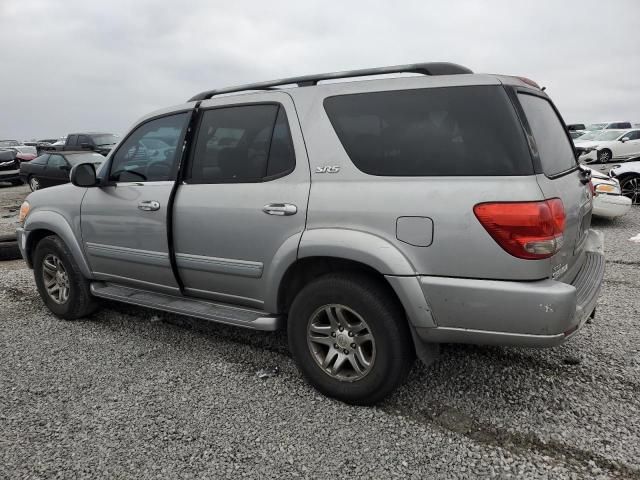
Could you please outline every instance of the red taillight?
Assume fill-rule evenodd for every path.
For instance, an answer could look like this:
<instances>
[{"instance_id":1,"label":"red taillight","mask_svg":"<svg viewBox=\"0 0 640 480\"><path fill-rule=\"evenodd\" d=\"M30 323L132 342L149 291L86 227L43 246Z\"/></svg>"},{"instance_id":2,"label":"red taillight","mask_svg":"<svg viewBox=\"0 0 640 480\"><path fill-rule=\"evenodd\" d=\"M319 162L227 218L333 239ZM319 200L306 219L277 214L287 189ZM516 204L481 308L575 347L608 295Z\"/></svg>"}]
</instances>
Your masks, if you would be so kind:
<instances>
[{"instance_id":1,"label":"red taillight","mask_svg":"<svg viewBox=\"0 0 640 480\"><path fill-rule=\"evenodd\" d=\"M516 257L524 259L544 259L552 256L562 247L565 224L565 214L562 201L558 197L547 201L484 203L474 206L474 213L482 225L496 242L506 251Z\"/></svg>"}]
</instances>

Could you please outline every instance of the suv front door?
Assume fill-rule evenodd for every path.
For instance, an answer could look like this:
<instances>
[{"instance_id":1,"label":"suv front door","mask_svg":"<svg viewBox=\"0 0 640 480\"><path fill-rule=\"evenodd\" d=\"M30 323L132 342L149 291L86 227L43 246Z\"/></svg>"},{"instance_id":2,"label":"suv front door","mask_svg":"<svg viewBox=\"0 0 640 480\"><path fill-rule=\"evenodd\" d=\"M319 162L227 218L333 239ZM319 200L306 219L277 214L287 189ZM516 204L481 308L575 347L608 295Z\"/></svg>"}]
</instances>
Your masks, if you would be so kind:
<instances>
[{"instance_id":1,"label":"suv front door","mask_svg":"<svg viewBox=\"0 0 640 480\"><path fill-rule=\"evenodd\" d=\"M216 98L202 102L199 126L185 173L185 181L179 187L175 202L173 235L179 272L187 294L261 308L273 273L282 265L296 258L299 241L305 226L310 177L302 135L291 98L286 93L274 92L254 95L243 103L238 103L238 98Z\"/></svg>"},{"instance_id":2,"label":"suv front door","mask_svg":"<svg viewBox=\"0 0 640 480\"><path fill-rule=\"evenodd\" d=\"M183 147L185 133L191 112L182 112L145 121L133 130L113 155L105 170L105 186L88 189L83 201L81 211L83 241L86 254L96 279L126 283L142 288L175 293L178 289L170 264L166 223L168 202L175 180L178 163ZM162 151L147 149L144 144L148 138L161 138L171 147Z\"/></svg>"}]
</instances>

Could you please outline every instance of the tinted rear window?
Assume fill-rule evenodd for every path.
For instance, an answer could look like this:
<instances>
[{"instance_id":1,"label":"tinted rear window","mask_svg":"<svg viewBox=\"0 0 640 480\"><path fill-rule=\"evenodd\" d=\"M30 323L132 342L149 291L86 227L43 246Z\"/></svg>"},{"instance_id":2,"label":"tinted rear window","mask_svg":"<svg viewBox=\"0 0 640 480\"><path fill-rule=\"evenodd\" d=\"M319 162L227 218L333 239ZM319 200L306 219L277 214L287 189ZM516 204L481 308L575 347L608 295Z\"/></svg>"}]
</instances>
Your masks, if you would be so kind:
<instances>
[{"instance_id":1,"label":"tinted rear window","mask_svg":"<svg viewBox=\"0 0 640 480\"><path fill-rule=\"evenodd\" d=\"M572 147L561 122L553 107L546 99L532 95L524 94L517 94L531 128L535 143L533 147L539 155L543 172L547 175L552 176L576 167L576 161Z\"/></svg>"},{"instance_id":2,"label":"tinted rear window","mask_svg":"<svg viewBox=\"0 0 640 480\"><path fill-rule=\"evenodd\" d=\"M368 93L329 97L324 101L325 109L342 144L355 166L367 174L390 176L488 176L529 175L534 172L525 137L514 110L503 88L498 86L465 86Z\"/></svg>"}]
</instances>

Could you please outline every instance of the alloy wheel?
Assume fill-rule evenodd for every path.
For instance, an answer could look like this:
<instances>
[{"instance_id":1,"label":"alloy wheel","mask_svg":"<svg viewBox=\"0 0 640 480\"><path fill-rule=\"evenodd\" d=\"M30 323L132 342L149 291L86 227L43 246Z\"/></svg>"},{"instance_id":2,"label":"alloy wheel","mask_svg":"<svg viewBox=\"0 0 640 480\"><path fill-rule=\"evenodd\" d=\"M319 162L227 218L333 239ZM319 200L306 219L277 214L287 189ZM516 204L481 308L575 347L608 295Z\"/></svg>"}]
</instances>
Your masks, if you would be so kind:
<instances>
[{"instance_id":1,"label":"alloy wheel","mask_svg":"<svg viewBox=\"0 0 640 480\"><path fill-rule=\"evenodd\" d=\"M351 382L359 380L366 376L371 370L375 362L376 350L375 341L370 328L360 315L348 307L338 304L324 305L316 310L309 320L307 328L307 343L313 358L319 367L328 375L337 380Z\"/></svg>"},{"instance_id":2,"label":"alloy wheel","mask_svg":"<svg viewBox=\"0 0 640 480\"><path fill-rule=\"evenodd\" d=\"M623 195L631 199L633 204L640 204L640 177L634 177L624 180L621 184L621 191Z\"/></svg>"},{"instance_id":3,"label":"alloy wheel","mask_svg":"<svg viewBox=\"0 0 640 480\"><path fill-rule=\"evenodd\" d=\"M69 277L61 260L55 254L47 254L43 260L42 269L42 274L45 288L48 296L57 304L63 304L67 302L69 298L70 288L70 284Z\"/></svg>"},{"instance_id":4,"label":"alloy wheel","mask_svg":"<svg viewBox=\"0 0 640 480\"><path fill-rule=\"evenodd\" d=\"M40 189L40 185L39 180L35 177L31 177L31 178L29 181L29 185L32 191L35 191Z\"/></svg>"},{"instance_id":5,"label":"alloy wheel","mask_svg":"<svg viewBox=\"0 0 640 480\"><path fill-rule=\"evenodd\" d=\"M611 153L607 150L601 151L598 159L600 163L606 163L610 160L611 156Z\"/></svg>"}]
</instances>

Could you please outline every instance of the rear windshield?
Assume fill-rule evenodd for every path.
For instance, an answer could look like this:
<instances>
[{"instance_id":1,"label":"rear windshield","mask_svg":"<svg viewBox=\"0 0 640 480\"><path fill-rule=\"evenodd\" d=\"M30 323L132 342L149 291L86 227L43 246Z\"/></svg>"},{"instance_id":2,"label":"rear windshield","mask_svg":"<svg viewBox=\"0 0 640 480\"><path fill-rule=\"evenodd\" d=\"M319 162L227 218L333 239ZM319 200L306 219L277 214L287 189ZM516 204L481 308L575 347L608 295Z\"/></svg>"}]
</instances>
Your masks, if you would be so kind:
<instances>
[{"instance_id":1,"label":"rear windshield","mask_svg":"<svg viewBox=\"0 0 640 480\"><path fill-rule=\"evenodd\" d=\"M500 86L466 86L366 93L336 96L325 99L324 106L331 122L348 155L358 169L372 175L395 176L487 176L528 175L533 173L531 158L521 126L505 91Z\"/></svg>"},{"instance_id":2,"label":"rear windshield","mask_svg":"<svg viewBox=\"0 0 640 480\"><path fill-rule=\"evenodd\" d=\"M532 131L535 142L534 149L536 148L540 159L543 172L550 177L571 169L577 165L572 146L564 128L558 116L548 100L532 95L520 93L518 96Z\"/></svg>"}]
</instances>

